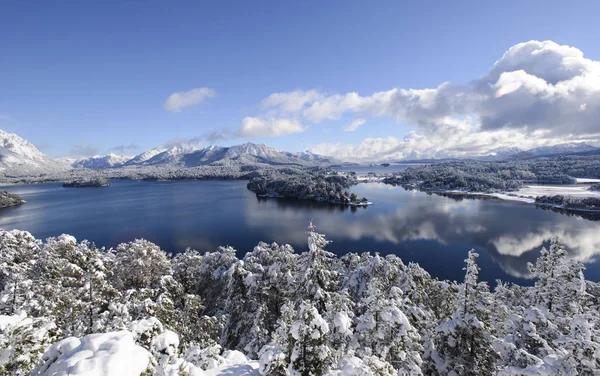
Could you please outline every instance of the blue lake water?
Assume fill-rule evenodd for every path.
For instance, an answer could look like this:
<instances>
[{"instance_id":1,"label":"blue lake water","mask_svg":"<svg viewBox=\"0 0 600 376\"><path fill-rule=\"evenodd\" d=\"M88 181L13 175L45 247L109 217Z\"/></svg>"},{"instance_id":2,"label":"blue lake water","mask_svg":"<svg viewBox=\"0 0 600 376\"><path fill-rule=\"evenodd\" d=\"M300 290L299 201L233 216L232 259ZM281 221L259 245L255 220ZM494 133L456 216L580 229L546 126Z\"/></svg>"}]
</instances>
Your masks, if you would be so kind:
<instances>
[{"instance_id":1,"label":"blue lake water","mask_svg":"<svg viewBox=\"0 0 600 376\"><path fill-rule=\"evenodd\" d=\"M527 262L534 262L542 245L547 245L554 234L560 236L572 255L587 263L586 278L600 281L600 267L594 262L600 252L600 222L541 209L531 205L492 199L480 200L442 197L376 183L360 184L351 190L361 196L367 196L374 204L366 208L346 208L334 205L279 199L260 199L245 187L245 181L188 181L156 182L117 180L108 188L63 188L59 183L4 187L10 191L18 193L27 201L24 205L0 210L0 228L27 230L37 237L42 238L68 233L80 239L88 239L100 246L110 247L135 238L146 238L158 244L167 252L181 252L187 247L210 252L220 245L232 245L242 255L253 248L259 241L289 243L300 253L306 250L306 228L310 220L332 241L328 249L337 254L368 251L399 255L406 263L413 261L420 264L434 276L444 279L463 279L463 261L469 249L474 248L480 253L481 279L492 282L497 278L529 285Z\"/></svg>"}]
</instances>

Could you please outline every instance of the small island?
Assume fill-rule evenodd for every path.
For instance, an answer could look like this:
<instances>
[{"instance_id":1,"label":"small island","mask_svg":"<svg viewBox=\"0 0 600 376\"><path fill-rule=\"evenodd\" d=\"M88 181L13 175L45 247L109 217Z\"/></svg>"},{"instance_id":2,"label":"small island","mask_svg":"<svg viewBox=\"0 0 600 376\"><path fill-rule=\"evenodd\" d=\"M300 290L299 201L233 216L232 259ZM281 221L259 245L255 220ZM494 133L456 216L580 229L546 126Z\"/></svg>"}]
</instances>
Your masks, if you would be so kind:
<instances>
[{"instance_id":1,"label":"small island","mask_svg":"<svg viewBox=\"0 0 600 376\"><path fill-rule=\"evenodd\" d=\"M63 183L63 187L72 187L76 188L91 187L106 187L110 186L110 182L105 178L99 177L100 178L81 179L75 180L68 182Z\"/></svg>"},{"instance_id":2,"label":"small island","mask_svg":"<svg viewBox=\"0 0 600 376\"><path fill-rule=\"evenodd\" d=\"M324 202L343 205L354 206L367 206L371 204L366 197L360 198L354 193L347 192L347 189L358 183L355 174L346 174L333 170L314 168L313 169L297 170L283 170L273 173L268 176L259 177L251 179L247 186L248 189L256 193L258 197L277 198L286 198Z\"/></svg>"},{"instance_id":3,"label":"small island","mask_svg":"<svg viewBox=\"0 0 600 376\"><path fill-rule=\"evenodd\" d=\"M593 191L600 191L600 183L596 183L598 184L594 184L590 186L588 190Z\"/></svg>"},{"instance_id":4,"label":"small island","mask_svg":"<svg viewBox=\"0 0 600 376\"><path fill-rule=\"evenodd\" d=\"M24 201L19 195L4 190L0 190L0 208L3 208L15 206L25 203L25 199Z\"/></svg>"}]
</instances>

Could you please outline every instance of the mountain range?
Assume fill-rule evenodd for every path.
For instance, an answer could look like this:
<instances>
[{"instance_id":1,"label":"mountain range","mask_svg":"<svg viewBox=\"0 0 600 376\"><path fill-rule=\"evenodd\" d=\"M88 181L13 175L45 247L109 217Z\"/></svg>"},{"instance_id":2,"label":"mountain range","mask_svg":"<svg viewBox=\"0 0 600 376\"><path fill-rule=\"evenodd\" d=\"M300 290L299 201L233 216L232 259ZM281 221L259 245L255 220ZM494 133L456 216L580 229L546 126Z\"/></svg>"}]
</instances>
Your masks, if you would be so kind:
<instances>
[{"instance_id":1,"label":"mountain range","mask_svg":"<svg viewBox=\"0 0 600 376\"><path fill-rule=\"evenodd\" d=\"M229 147L213 146L198 148L188 145L179 145L168 147L158 147L134 156L122 156L111 153L106 155L79 159L64 158L52 159L41 152L32 144L17 135L0 130L0 172L6 176L31 176L67 170L71 168L105 169L109 168L142 166L189 167L208 165L241 165L256 164L314 166L327 166L344 163L334 158L319 155L306 151L295 153L278 151L263 144L246 143ZM585 143L567 143L557 145L540 147L528 150L516 148L495 148L485 155L472 157L470 159L489 160L514 159L528 159L554 155L592 153L599 152L600 149ZM434 163L439 160L427 160Z\"/></svg>"},{"instance_id":2,"label":"mountain range","mask_svg":"<svg viewBox=\"0 0 600 376\"><path fill-rule=\"evenodd\" d=\"M78 159L68 158L52 159L41 152L32 144L17 135L0 130L0 172L7 176L17 176L46 174L74 168L101 169L124 167L149 166L164 167L194 167L212 164L223 165L236 165L259 164L309 166L326 166L341 163L333 158L317 155L308 151L297 153L281 152L262 144L247 143L228 147L210 146L203 148L198 148L188 145L179 145L168 147L158 147L144 152L135 156L122 156L111 153L104 155Z\"/></svg>"},{"instance_id":3,"label":"mountain range","mask_svg":"<svg viewBox=\"0 0 600 376\"><path fill-rule=\"evenodd\" d=\"M99 169L132 166L157 166L180 167L194 167L212 164L230 164L240 165L257 163L275 165L299 165L303 166L330 165L339 162L332 158L320 156L306 151L299 153L280 152L263 144L249 143L227 147L215 146L214 145L198 149L188 145L180 145L167 148L159 147L132 157L124 157L113 154L102 156L96 156L75 161L70 165L75 168L82 168Z\"/></svg>"}]
</instances>

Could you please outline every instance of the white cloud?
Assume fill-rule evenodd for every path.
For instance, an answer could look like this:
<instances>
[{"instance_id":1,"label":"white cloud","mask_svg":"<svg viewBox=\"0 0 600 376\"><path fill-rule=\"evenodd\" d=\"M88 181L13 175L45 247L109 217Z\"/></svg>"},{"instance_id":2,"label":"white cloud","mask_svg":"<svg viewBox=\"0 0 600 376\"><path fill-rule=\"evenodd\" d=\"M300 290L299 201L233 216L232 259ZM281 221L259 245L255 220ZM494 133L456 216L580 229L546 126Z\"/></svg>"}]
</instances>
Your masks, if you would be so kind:
<instances>
[{"instance_id":1,"label":"white cloud","mask_svg":"<svg viewBox=\"0 0 600 376\"><path fill-rule=\"evenodd\" d=\"M267 108L278 107L281 111L290 112L296 112L303 108L307 104L323 98L323 95L316 90L303 91L301 90L296 90L296 91L280 93L274 93L263 100L261 104L263 108Z\"/></svg>"},{"instance_id":2,"label":"white cloud","mask_svg":"<svg viewBox=\"0 0 600 376\"><path fill-rule=\"evenodd\" d=\"M579 49L549 41L528 41L509 48L487 74L463 84L443 83L435 88L421 89L394 88L364 96L356 92L329 95L313 90L274 94L263 101L264 108L268 108L274 118L293 111L300 120L311 123L336 120L349 112L365 120L371 116L387 116L402 124L416 125L419 129L405 138L366 139L361 145L351 146L325 144L316 146L313 151L333 151L361 158L371 156L382 158L387 149L391 156L408 155L434 156L439 155L466 155L470 152L482 153L499 147L516 146L523 148L574 141L597 141L600 137L600 62L587 59ZM369 144L374 150L366 150ZM347 130L354 129L348 124Z\"/></svg>"},{"instance_id":3,"label":"white cloud","mask_svg":"<svg viewBox=\"0 0 600 376\"><path fill-rule=\"evenodd\" d=\"M241 126L236 136L243 137L255 137L264 136L271 137L280 136L302 132L306 129L304 127L299 121L292 119L264 119L260 117L247 117L242 120Z\"/></svg>"},{"instance_id":4,"label":"white cloud","mask_svg":"<svg viewBox=\"0 0 600 376\"><path fill-rule=\"evenodd\" d=\"M342 129L347 132L349 132L356 131L360 126L365 124L366 120L364 119L356 119Z\"/></svg>"},{"instance_id":5,"label":"white cloud","mask_svg":"<svg viewBox=\"0 0 600 376\"><path fill-rule=\"evenodd\" d=\"M196 106L202 103L207 99L216 95L216 91L213 89L205 87L200 88L195 88L188 91L182 92L176 92L170 95L165 102L163 106L164 109L170 112L179 112L184 108L189 107Z\"/></svg>"},{"instance_id":6,"label":"white cloud","mask_svg":"<svg viewBox=\"0 0 600 376\"><path fill-rule=\"evenodd\" d=\"M473 118L469 117L458 119L448 117L441 120L436 128L426 128L419 132L414 131L403 137L367 138L357 145L351 145L324 143L314 146L311 151L318 154L337 157L343 160L359 162L386 161L409 159L442 158L454 157L458 158L479 155L485 155L496 149L517 147L525 149L568 142L590 142L590 139L574 136L548 136L549 131L537 130L527 134L520 130L504 129L485 131L477 131L478 125Z\"/></svg>"}]
</instances>

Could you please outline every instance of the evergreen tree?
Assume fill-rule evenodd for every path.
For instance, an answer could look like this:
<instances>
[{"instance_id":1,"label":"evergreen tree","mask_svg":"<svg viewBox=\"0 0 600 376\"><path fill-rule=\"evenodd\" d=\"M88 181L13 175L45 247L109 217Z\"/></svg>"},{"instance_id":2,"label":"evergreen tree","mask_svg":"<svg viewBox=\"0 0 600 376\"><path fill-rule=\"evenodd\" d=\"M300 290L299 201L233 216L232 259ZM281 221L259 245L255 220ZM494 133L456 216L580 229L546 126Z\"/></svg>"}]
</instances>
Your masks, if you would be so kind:
<instances>
[{"instance_id":1,"label":"evergreen tree","mask_svg":"<svg viewBox=\"0 0 600 376\"><path fill-rule=\"evenodd\" d=\"M307 301L301 301L295 315L295 319L291 325L289 334L290 338L291 349L289 370L291 375L314 376L323 374L328 370L331 350L327 345L327 337L329 333L329 325L323 318L316 307L311 303Z\"/></svg>"},{"instance_id":2,"label":"evergreen tree","mask_svg":"<svg viewBox=\"0 0 600 376\"><path fill-rule=\"evenodd\" d=\"M464 282L460 286L455 306L455 313L447 320L438 326L435 342L435 353L431 356L436 362L436 373L440 375L450 374L461 375L493 375L495 370L494 365L496 355L492 347L492 339L489 329L489 305L489 293L486 285L477 281L479 268L476 262L478 255L471 249L466 260L466 270Z\"/></svg>"}]
</instances>

